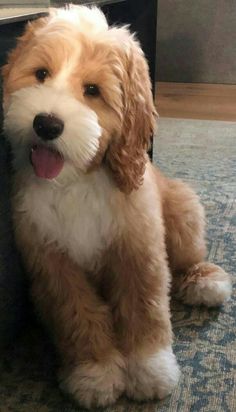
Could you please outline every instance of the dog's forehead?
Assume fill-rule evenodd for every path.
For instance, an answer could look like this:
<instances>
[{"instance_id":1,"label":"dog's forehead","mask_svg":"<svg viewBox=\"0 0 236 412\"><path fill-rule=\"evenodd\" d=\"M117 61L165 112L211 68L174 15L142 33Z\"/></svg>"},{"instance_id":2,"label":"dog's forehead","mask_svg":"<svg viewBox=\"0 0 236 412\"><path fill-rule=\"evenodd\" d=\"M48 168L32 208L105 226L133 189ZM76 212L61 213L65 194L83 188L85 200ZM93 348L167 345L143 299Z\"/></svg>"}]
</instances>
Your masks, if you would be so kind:
<instances>
[{"instance_id":1,"label":"dog's forehead","mask_svg":"<svg viewBox=\"0 0 236 412\"><path fill-rule=\"evenodd\" d=\"M113 41L111 44L111 39L108 31L98 36L91 35L91 32L87 32L71 25L67 22L59 20L47 25L36 34L35 38L30 46L32 54L36 55L38 59L42 58L42 61L47 62L47 66L51 69L52 73L58 73L58 69L61 73L62 82L65 80L64 77L74 73L79 70L81 75L81 70L89 72L94 72L95 67L100 71L104 69L108 70L116 60L116 54Z\"/></svg>"},{"instance_id":2,"label":"dog's forehead","mask_svg":"<svg viewBox=\"0 0 236 412\"><path fill-rule=\"evenodd\" d=\"M46 19L44 18L38 20L39 24L35 26L34 35L39 44L43 40L47 41L51 38L57 39L58 41L63 40L71 44L80 43L81 39L86 40L92 45L97 44L112 48L118 48L128 54L130 49L130 40L135 37L129 32L129 26L118 27L114 26L109 26L105 16L101 10L96 7L90 8L83 6L72 6L67 9L53 9L50 14Z\"/></svg>"},{"instance_id":3,"label":"dog's forehead","mask_svg":"<svg viewBox=\"0 0 236 412\"><path fill-rule=\"evenodd\" d=\"M63 58L77 60L81 55L81 58L92 56L93 60L97 54L101 57L103 51L103 60L105 60L107 55L111 53L115 45L120 45L120 42L117 38L117 30L109 29L105 16L99 9L95 8L90 9L86 7L80 6L66 10L62 9L54 11L46 18L39 19L34 26L33 35L29 40L29 49L48 54L48 50L54 51L56 55L60 53ZM49 61L53 58L51 54Z\"/></svg>"}]
</instances>

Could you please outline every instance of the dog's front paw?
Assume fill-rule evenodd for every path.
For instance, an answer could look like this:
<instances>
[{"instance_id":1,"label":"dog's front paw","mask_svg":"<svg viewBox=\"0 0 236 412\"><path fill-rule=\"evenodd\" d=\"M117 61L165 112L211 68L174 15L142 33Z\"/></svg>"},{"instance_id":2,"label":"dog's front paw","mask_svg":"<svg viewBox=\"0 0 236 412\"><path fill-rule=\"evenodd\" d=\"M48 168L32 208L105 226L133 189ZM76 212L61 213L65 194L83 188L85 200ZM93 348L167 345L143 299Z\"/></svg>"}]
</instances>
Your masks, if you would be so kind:
<instances>
[{"instance_id":1,"label":"dog's front paw","mask_svg":"<svg viewBox=\"0 0 236 412\"><path fill-rule=\"evenodd\" d=\"M180 375L180 371L175 357L170 346L165 349L162 349L148 357L141 359L137 356L131 356L128 363L126 383L126 395L132 399L141 400L157 398L161 399L169 395L178 382Z\"/></svg>"},{"instance_id":2,"label":"dog's front paw","mask_svg":"<svg viewBox=\"0 0 236 412\"><path fill-rule=\"evenodd\" d=\"M122 359L118 358L107 363L91 362L79 364L73 371L65 376L62 373L60 386L62 390L68 393L81 405L87 408L97 407L101 406L103 407L111 404L115 402L124 390L124 380L123 363Z\"/></svg>"}]
</instances>

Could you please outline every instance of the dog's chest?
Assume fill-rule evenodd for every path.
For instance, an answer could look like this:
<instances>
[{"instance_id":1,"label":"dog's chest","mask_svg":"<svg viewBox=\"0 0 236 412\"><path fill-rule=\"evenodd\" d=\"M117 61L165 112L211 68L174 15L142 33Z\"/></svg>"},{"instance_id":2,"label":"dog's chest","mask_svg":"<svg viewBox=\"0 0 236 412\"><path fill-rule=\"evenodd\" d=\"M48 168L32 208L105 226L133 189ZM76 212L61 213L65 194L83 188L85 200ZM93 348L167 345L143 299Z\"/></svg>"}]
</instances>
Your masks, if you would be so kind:
<instances>
[{"instance_id":1,"label":"dog's chest","mask_svg":"<svg viewBox=\"0 0 236 412\"><path fill-rule=\"evenodd\" d=\"M119 219L112 202L112 188L110 184L99 177L89 181L85 179L64 189L50 184L40 185L36 190L32 188L27 193L24 199L24 208L31 222L37 225L41 239L45 239L49 242L55 242L62 250L66 250L71 257L85 270L93 270L99 267L102 257L118 233L120 224Z\"/></svg>"}]
</instances>

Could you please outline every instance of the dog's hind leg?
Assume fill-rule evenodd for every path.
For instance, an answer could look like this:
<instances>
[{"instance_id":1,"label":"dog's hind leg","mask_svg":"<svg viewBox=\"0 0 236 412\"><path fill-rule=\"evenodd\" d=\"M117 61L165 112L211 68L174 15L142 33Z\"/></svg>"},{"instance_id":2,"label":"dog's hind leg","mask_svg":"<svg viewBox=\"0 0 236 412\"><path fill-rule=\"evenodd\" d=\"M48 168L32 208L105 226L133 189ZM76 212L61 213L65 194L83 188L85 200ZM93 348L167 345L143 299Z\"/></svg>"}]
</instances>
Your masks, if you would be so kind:
<instances>
[{"instance_id":1,"label":"dog's hind leg","mask_svg":"<svg viewBox=\"0 0 236 412\"><path fill-rule=\"evenodd\" d=\"M163 211L166 229L166 244L170 267L173 278L173 293L187 304L198 305L203 304L209 306L216 306L221 304L230 297L231 291L231 283L230 276L223 269L216 265L204 261L206 256L205 233L205 223L204 210L200 203L197 194L185 184L179 180L169 180L165 189L163 204Z\"/></svg>"}]
</instances>

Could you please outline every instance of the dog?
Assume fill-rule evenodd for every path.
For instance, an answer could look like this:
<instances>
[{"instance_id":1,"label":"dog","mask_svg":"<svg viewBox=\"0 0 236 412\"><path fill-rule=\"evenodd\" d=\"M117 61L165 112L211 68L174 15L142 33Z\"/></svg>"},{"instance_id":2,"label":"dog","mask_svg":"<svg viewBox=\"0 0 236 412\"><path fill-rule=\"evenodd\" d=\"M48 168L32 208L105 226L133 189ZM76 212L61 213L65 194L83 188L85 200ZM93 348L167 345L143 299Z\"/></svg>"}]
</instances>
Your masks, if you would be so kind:
<instances>
[{"instance_id":1,"label":"dog","mask_svg":"<svg viewBox=\"0 0 236 412\"><path fill-rule=\"evenodd\" d=\"M105 406L114 402L124 393L130 398L140 400L163 398L169 394L178 382L180 372L172 347L173 338L170 317L169 298L170 290L187 304L212 306L220 305L231 296L231 277L218 266L204 261L206 254L204 212L197 195L181 180L170 180L151 164L147 152L156 123L156 111L153 101L148 66L138 41L127 27L109 27L104 14L99 9L82 6L71 6L66 9L52 9L49 15L29 23L3 68L4 92L4 131L12 147L14 172L12 195L13 220L16 240L30 278L32 298L42 319L52 336L61 358L59 385L84 407Z\"/></svg>"}]
</instances>

